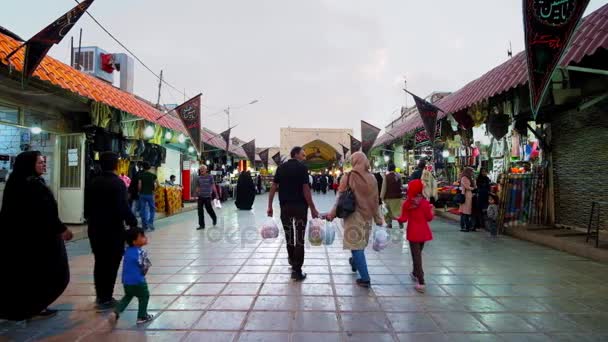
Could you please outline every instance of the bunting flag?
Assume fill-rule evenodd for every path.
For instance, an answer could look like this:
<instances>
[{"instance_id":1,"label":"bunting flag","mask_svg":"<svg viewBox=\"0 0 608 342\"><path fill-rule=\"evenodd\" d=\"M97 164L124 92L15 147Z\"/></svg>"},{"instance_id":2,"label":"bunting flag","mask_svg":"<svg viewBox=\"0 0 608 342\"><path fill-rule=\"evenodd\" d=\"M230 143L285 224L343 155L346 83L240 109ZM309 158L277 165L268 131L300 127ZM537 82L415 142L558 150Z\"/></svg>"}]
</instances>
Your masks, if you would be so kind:
<instances>
[{"instance_id":1,"label":"bunting flag","mask_svg":"<svg viewBox=\"0 0 608 342\"><path fill-rule=\"evenodd\" d=\"M349 148L345 147L344 145L340 144L340 145L342 148L344 157L346 157L349 151Z\"/></svg>"},{"instance_id":2,"label":"bunting flag","mask_svg":"<svg viewBox=\"0 0 608 342\"><path fill-rule=\"evenodd\" d=\"M341 158L342 160L342 155L338 152L336 150L335 154L335 158L337 162L340 162Z\"/></svg>"},{"instance_id":3,"label":"bunting flag","mask_svg":"<svg viewBox=\"0 0 608 342\"><path fill-rule=\"evenodd\" d=\"M80 3L27 41L25 44L25 54L23 70L23 75L25 79L30 78L48 52L53 44L58 44L67 34L70 30L86 11L94 0L85 0Z\"/></svg>"},{"instance_id":4,"label":"bunting flag","mask_svg":"<svg viewBox=\"0 0 608 342\"><path fill-rule=\"evenodd\" d=\"M244 150L247 157L252 164L253 165L255 165L255 139L253 139L253 140L243 145L242 146L243 150Z\"/></svg>"},{"instance_id":5,"label":"bunting flag","mask_svg":"<svg viewBox=\"0 0 608 342\"><path fill-rule=\"evenodd\" d=\"M351 135L349 135L350 137L350 149L351 155L356 152L358 152L361 148L361 142L355 138Z\"/></svg>"},{"instance_id":6,"label":"bunting flag","mask_svg":"<svg viewBox=\"0 0 608 342\"><path fill-rule=\"evenodd\" d=\"M536 117L555 70L569 45L574 32L590 0L523 0L523 9L525 41L528 71L531 106L532 114Z\"/></svg>"},{"instance_id":7,"label":"bunting flag","mask_svg":"<svg viewBox=\"0 0 608 342\"><path fill-rule=\"evenodd\" d=\"M220 134L221 138L222 137L226 144L225 150L228 151L229 149L230 143L230 139L231 129L233 128L230 128L225 131L221 133Z\"/></svg>"},{"instance_id":8,"label":"bunting flag","mask_svg":"<svg viewBox=\"0 0 608 342\"><path fill-rule=\"evenodd\" d=\"M367 155L371 150L381 130L381 129L374 126L365 121L361 120L361 125L362 147L362 152Z\"/></svg>"},{"instance_id":9,"label":"bunting flag","mask_svg":"<svg viewBox=\"0 0 608 342\"><path fill-rule=\"evenodd\" d=\"M268 148L258 153L260 157L265 169L267 170L268 169L269 159L269 150Z\"/></svg>"},{"instance_id":10,"label":"bunting flag","mask_svg":"<svg viewBox=\"0 0 608 342\"><path fill-rule=\"evenodd\" d=\"M199 94L194 97L174 109L174 110L178 115L187 131L190 138L195 149L200 153L201 149L201 96L203 94Z\"/></svg>"},{"instance_id":11,"label":"bunting flag","mask_svg":"<svg viewBox=\"0 0 608 342\"><path fill-rule=\"evenodd\" d=\"M416 105L418 111L420 115L431 144L434 142L436 136L437 128L437 115L440 109L427 101L406 90L404 90L408 93L414 98Z\"/></svg>"},{"instance_id":12,"label":"bunting flag","mask_svg":"<svg viewBox=\"0 0 608 342\"><path fill-rule=\"evenodd\" d=\"M272 156L272 159L277 166L281 165L282 162L280 152L277 152L276 154Z\"/></svg>"}]
</instances>

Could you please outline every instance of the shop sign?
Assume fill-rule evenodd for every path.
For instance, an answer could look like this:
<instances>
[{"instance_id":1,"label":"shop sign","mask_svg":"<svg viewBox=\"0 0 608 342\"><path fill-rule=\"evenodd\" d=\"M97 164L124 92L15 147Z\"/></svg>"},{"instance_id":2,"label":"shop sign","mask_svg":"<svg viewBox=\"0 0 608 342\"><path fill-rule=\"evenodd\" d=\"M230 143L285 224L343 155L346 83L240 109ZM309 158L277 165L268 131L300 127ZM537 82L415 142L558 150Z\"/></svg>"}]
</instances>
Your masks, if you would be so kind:
<instances>
[{"instance_id":1,"label":"shop sign","mask_svg":"<svg viewBox=\"0 0 608 342\"><path fill-rule=\"evenodd\" d=\"M430 144L429 136L428 135L427 130L423 127L416 129L415 133L414 131L414 135L415 143L416 147L423 146ZM433 140L437 140L439 137L440 139L441 126L441 122L437 122L436 125L435 135L435 139Z\"/></svg>"}]
</instances>

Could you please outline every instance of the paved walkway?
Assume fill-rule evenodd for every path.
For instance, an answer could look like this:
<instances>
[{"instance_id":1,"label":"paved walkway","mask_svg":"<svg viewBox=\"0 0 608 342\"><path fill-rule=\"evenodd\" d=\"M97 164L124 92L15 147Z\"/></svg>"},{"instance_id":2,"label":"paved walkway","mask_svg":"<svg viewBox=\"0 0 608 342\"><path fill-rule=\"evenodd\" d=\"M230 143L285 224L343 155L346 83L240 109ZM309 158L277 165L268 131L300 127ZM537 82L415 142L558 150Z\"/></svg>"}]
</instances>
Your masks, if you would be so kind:
<instances>
[{"instance_id":1,"label":"paved walkway","mask_svg":"<svg viewBox=\"0 0 608 342\"><path fill-rule=\"evenodd\" d=\"M135 325L135 300L113 331L109 331L105 318L93 311L92 258L86 240L69 244L72 280L65 293L53 306L62 310L58 316L48 320L19 324L0 322L0 340L111 341L452 341L591 341L608 340L608 266L539 246L505 237L496 242L489 241L483 233L462 233L450 222L438 220L432 223L436 239L423 250L428 292L423 295L415 293L408 275L411 266L409 251L398 230L391 246L378 254L369 248L367 255L373 286L369 291L353 285L355 278L348 265L348 251L343 251L339 239L330 247L306 247L305 271L310 277L303 283L291 283L286 252L280 241L261 241L257 228L264 218L266 195L257 197L254 212L237 212L230 202L220 213L220 223L217 229L195 230L195 211L159 221L156 232L149 234L151 242L148 248L153 265L147 278L151 289L150 311L158 316L154 321L140 328ZM334 197L318 195L315 199L321 212L328 209ZM118 298L122 292L120 282L116 287Z\"/></svg>"}]
</instances>

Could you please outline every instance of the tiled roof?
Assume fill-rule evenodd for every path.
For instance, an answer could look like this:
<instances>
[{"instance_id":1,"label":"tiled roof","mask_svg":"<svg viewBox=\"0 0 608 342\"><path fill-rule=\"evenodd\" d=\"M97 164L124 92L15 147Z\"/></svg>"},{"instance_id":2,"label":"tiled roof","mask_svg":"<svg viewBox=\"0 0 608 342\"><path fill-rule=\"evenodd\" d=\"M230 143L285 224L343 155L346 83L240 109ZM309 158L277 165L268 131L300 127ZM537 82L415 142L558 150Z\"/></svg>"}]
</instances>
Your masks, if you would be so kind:
<instances>
[{"instance_id":1,"label":"tiled roof","mask_svg":"<svg viewBox=\"0 0 608 342\"><path fill-rule=\"evenodd\" d=\"M34 77L86 98L103 103L115 108L143 118L151 122L157 123L161 126L185 133L186 132L180 120L172 115L167 115L160 119L158 118L164 114L152 106L138 99L132 94L123 91L94 77L79 71L51 57L46 56L34 73ZM5 58L9 53L21 45L18 41L0 33L0 65L9 66ZM23 70L23 62L25 49L24 48L11 57L10 62L15 70L19 71Z\"/></svg>"},{"instance_id":2,"label":"tiled roof","mask_svg":"<svg viewBox=\"0 0 608 342\"><path fill-rule=\"evenodd\" d=\"M522 51L507 61L489 71L477 79L470 82L460 89L438 101L435 105L448 113L454 113L467 108L474 104L502 93L527 83L527 68L525 51ZM574 35L572 42L561 63L562 66L580 62L586 56L594 54L599 48L608 49L608 4L590 14L582 20ZM379 138L374 146L390 143L406 133L423 126L419 115L411 115L415 118L408 117L405 121L397 125ZM443 118L446 114L440 113L438 118Z\"/></svg>"}]
</instances>

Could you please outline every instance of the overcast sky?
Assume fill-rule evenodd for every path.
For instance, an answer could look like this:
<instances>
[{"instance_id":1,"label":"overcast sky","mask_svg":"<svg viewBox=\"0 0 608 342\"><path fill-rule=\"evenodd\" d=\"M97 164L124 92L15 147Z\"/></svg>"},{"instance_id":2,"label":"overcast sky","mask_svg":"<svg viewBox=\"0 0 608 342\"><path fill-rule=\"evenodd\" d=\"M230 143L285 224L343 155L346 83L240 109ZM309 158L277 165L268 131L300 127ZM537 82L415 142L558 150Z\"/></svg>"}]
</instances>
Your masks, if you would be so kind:
<instances>
[{"instance_id":1,"label":"overcast sky","mask_svg":"<svg viewBox=\"0 0 608 342\"><path fill-rule=\"evenodd\" d=\"M515 53L524 49L521 0L469 0L457 1L435 0L187 0L96 0L90 8L92 14L155 71L163 69L166 80L191 96L203 91L203 125L218 132L227 127L225 114L212 115L228 105L237 107L258 98L258 103L232 111L232 124L239 124L234 133L244 140L256 138L257 146L279 145L279 127L353 128L359 136L359 121L363 119L382 128L398 114L394 111L404 104L403 79L407 78L409 90L424 97L433 91L453 91L506 60L509 40ZM27 39L73 6L72 0L3 0L0 24ZM83 46L96 45L110 52L124 52L89 18L85 15L70 33L77 37L80 26L84 29ZM158 80L138 64L135 76L135 93L156 102ZM69 38L52 48L50 55L69 64ZM161 99L165 103L182 102L184 96L164 86ZM587 14L605 4L607 0L591 0Z\"/></svg>"}]
</instances>

